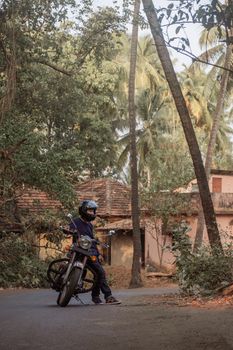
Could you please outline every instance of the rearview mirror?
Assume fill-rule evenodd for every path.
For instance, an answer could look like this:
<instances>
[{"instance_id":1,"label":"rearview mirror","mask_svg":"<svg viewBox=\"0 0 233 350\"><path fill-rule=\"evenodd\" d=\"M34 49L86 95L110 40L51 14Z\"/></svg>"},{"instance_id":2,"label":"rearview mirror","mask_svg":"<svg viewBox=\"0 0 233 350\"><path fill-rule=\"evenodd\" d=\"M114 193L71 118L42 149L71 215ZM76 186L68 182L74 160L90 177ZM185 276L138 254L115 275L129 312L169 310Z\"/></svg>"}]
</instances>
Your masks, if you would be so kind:
<instances>
[{"instance_id":1,"label":"rearview mirror","mask_svg":"<svg viewBox=\"0 0 233 350\"><path fill-rule=\"evenodd\" d=\"M108 236L112 236L116 234L116 231L115 230L111 230L108 232Z\"/></svg>"}]
</instances>

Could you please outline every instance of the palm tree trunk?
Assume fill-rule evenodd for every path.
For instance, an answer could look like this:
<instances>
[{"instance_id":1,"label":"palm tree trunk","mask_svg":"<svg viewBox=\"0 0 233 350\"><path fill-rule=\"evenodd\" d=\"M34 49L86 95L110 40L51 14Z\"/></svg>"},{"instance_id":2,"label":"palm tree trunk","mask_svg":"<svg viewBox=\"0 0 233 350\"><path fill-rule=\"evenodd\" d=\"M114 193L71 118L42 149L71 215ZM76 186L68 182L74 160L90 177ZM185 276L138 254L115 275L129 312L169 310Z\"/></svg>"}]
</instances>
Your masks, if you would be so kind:
<instances>
[{"instance_id":1,"label":"palm tree trunk","mask_svg":"<svg viewBox=\"0 0 233 350\"><path fill-rule=\"evenodd\" d=\"M151 31L164 72L174 99L175 104L180 117L184 132L189 148L193 163L199 189L201 200L206 222L209 241L213 251L216 246L222 250L222 246L218 229L212 201L204 166L202 160L200 151L189 114L182 92L167 49L154 6L152 0L142 0Z\"/></svg>"},{"instance_id":2,"label":"palm tree trunk","mask_svg":"<svg viewBox=\"0 0 233 350\"><path fill-rule=\"evenodd\" d=\"M217 133L219 128L220 120L222 114L225 96L227 88L227 84L229 79L229 70L224 70L222 76L218 98L216 107L215 112L213 118L213 123L211 131L210 138L207 151L205 166L206 175L208 180L210 179L211 165L213 156L216 142ZM200 248L203 240L203 235L205 223L205 220L201 203L199 209L197 226L195 240L193 250L195 252ZM224 64L224 68L230 69L231 63L233 45L231 44L227 46L226 55Z\"/></svg>"},{"instance_id":3,"label":"palm tree trunk","mask_svg":"<svg viewBox=\"0 0 233 350\"><path fill-rule=\"evenodd\" d=\"M138 20L140 8L140 0L135 0L134 4L133 23L131 43L130 68L129 77L128 100L129 121L130 127L130 157L131 179L131 207L132 213L133 235L133 255L132 272L130 284L130 287L133 288L142 286L141 273L141 244L140 221L139 199L138 190L138 177L137 162L136 139L136 121L135 98L135 85L136 69L137 53L138 31Z\"/></svg>"}]
</instances>

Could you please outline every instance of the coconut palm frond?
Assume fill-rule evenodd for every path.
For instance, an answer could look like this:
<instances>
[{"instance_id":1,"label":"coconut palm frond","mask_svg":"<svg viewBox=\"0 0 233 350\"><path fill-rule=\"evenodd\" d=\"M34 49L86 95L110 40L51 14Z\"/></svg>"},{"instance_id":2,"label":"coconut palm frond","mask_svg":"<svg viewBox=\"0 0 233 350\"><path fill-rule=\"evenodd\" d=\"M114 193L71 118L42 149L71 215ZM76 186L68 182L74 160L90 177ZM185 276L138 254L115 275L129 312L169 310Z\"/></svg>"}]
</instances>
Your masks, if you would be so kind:
<instances>
[{"instance_id":1,"label":"coconut palm frond","mask_svg":"<svg viewBox=\"0 0 233 350\"><path fill-rule=\"evenodd\" d=\"M130 140L130 134L127 132L126 134L121 136L117 141L117 143L119 146L120 147L124 146L128 144L129 144Z\"/></svg>"},{"instance_id":2,"label":"coconut palm frond","mask_svg":"<svg viewBox=\"0 0 233 350\"><path fill-rule=\"evenodd\" d=\"M219 33L217 27L214 27L209 30L204 29L201 33L199 40L199 44L201 49L206 49L206 47L216 45L219 41Z\"/></svg>"},{"instance_id":3,"label":"coconut palm frond","mask_svg":"<svg viewBox=\"0 0 233 350\"><path fill-rule=\"evenodd\" d=\"M196 61L190 66L195 65L202 67L204 64L204 66L209 63L208 62L212 63L221 56L224 52L224 45L220 44L222 45L218 45L204 52L197 57L197 61ZM204 62L199 62L202 61Z\"/></svg>"},{"instance_id":4,"label":"coconut palm frond","mask_svg":"<svg viewBox=\"0 0 233 350\"><path fill-rule=\"evenodd\" d=\"M209 72L207 76L204 93L206 97L210 96L212 94L216 91L216 87L219 87L219 83L221 79L221 72L220 72L218 67L213 67ZM224 62L225 56L221 55L223 56L220 56L216 62L215 62L217 66L223 66L224 64Z\"/></svg>"},{"instance_id":5,"label":"coconut palm frond","mask_svg":"<svg viewBox=\"0 0 233 350\"><path fill-rule=\"evenodd\" d=\"M120 154L118 158L117 164L119 169L125 168L123 167L127 164L129 157L130 147L129 143L123 150Z\"/></svg>"}]
</instances>

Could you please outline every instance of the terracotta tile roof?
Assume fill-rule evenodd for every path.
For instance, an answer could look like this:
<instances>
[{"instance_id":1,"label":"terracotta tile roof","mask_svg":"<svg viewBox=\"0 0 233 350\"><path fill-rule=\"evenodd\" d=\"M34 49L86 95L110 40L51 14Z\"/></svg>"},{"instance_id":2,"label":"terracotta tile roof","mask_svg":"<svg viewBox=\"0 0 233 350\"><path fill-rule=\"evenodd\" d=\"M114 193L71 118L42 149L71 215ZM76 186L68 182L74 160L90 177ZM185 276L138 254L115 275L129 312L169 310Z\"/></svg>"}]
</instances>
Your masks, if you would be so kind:
<instances>
[{"instance_id":1,"label":"terracotta tile roof","mask_svg":"<svg viewBox=\"0 0 233 350\"><path fill-rule=\"evenodd\" d=\"M131 216L130 193L130 188L118 181L110 179L98 179L96 180L87 181L76 186L77 196L80 202L85 199L91 199L96 201L98 205L98 215L103 216ZM57 210L62 208L62 204L57 200L52 199L48 194L40 190L27 188L17 199L18 207L21 211L33 213L40 213L46 210Z\"/></svg>"},{"instance_id":2,"label":"terracotta tile roof","mask_svg":"<svg viewBox=\"0 0 233 350\"><path fill-rule=\"evenodd\" d=\"M62 208L62 204L57 200L52 199L48 194L42 191L35 189L27 188L17 199L18 208L22 211L33 213L40 213L46 210L57 210L61 208Z\"/></svg>"},{"instance_id":3,"label":"terracotta tile roof","mask_svg":"<svg viewBox=\"0 0 233 350\"><path fill-rule=\"evenodd\" d=\"M123 219L113 222L107 223L103 226L96 227L95 229L96 231L109 230L132 230L132 220L129 218L125 218L127 219ZM144 220L140 220L140 228L145 228L145 224Z\"/></svg>"},{"instance_id":4,"label":"terracotta tile roof","mask_svg":"<svg viewBox=\"0 0 233 350\"><path fill-rule=\"evenodd\" d=\"M98 214L101 216L131 216L130 192L130 188L123 184L118 181L111 179L98 179L96 180L88 181L81 184L76 187L78 197L80 201L86 199L92 199L96 201L98 205Z\"/></svg>"}]
</instances>

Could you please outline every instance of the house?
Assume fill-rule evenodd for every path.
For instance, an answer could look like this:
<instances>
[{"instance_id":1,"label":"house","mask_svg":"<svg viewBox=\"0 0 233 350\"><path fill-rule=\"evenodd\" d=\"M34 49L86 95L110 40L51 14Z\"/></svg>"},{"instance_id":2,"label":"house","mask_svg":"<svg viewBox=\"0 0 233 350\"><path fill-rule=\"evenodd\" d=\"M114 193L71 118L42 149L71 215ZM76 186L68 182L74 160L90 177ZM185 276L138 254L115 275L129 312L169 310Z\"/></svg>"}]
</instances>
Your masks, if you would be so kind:
<instances>
[{"instance_id":1,"label":"house","mask_svg":"<svg viewBox=\"0 0 233 350\"><path fill-rule=\"evenodd\" d=\"M217 223L219 228L222 243L230 242L233 238L233 171L221 170L211 170L211 173L209 181L209 186L215 211ZM162 223L153 222L151 217L151 229L146 229L146 236L147 238L146 243L148 247L146 254L148 254L148 258L157 266L163 267L169 270L172 269L174 260L173 254L169 248L172 244L172 237L170 228L167 232L162 232ZM187 188L177 190L180 196L183 196L183 201L185 202L184 209L180 211L180 217L182 217L190 227L189 235L192 242L194 242L197 227L198 209L200 201L198 190L197 181L193 180L188 184ZM207 231L205 227L204 232L203 241L208 243Z\"/></svg>"},{"instance_id":2,"label":"house","mask_svg":"<svg viewBox=\"0 0 233 350\"><path fill-rule=\"evenodd\" d=\"M190 227L189 235L192 242L194 242L197 224L198 210L200 199L196 180L192 180L185 190L178 193L179 200L182 204L178 217L172 217L168 226L164 228L162 220L154 217L150 211L142 209L141 214L140 228L141 232L142 252L142 265L146 265L155 270L164 270L169 271L174 269L174 257L171 251L172 241L172 229L171 225L177 221L184 220ZM223 243L233 238L233 171L217 170L212 170L209 182L210 190L216 214L217 223L221 234L221 238ZM123 264L129 266L132 264L132 225L130 217L124 219L112 220L108 220L105 225L99 226L97 230L108 230L112 229L116 230L117 234L112 240L111 250L110 254L112 258L109 262L113 265ZM204 233L204 241L208 242L207 232L205 228ZM168 196L173 197L172 193L163 193L162 197ZM177 198L174 198L174 204L175 202Z\"/></svg>"},{"instance_id":3,"label":"house","mask_svg":"<svg viewBox=\"0 0 233 350\"><path fill-rule=\"evenodd\" d=\"M116 180L105 178L103 179L96 179L79 184L76 188L77 195L80 201L84 199L94 199L98 204L98 217L95 224L97 234L100 239L105 240L104 235L110 230L115 230L117 234L108 239L110 247L104 250L103 253L108 264L115 266L120 265L131 267L132 261L133 248L130 195L130 188ZM161 197L170 196L178 196L183 204L183 208L180 209L179 217L172 217L169 224L165 227L162 220L154 217L149 210L141 209L141 216L140 225L142 249L142 266L148 265L156 270L169 270L173 269L174 256L169 248L172 244L172 231L171 222L183 218L189 225L191 229L189 234L192 241L194 239L197 225L198 205L200 200L196 182L194 179L184 190L180 189L175 193L163 193ZM230 237L233 237L233 171L217 170L212 170L209 184L218 224L221 232L227 232ZM45 193L34 189L29 189L22 194L18 199L18 208L21 213L27 211L35 215L50 210L63 210L62 206L60 202L52 199ZM40 255L43 257L48 253L48 249L41 249ZM204 231L204 240L208 241L206 230ZM221 240L225 240L224 234Z\"/></svg>"},{"instance_id":4,"label":"house","mask_svg":"<svg viewBox=\"0 0 233 350\"><path fill-rule=\"evenodd\" d=\"M97 236L109 244L109 248L103 250L102 252L107 263L114 266L120 265L131 266L132 262L133 245L132 240L131 208L130 199L130 188L116 180L105 178L107 179L99 179L85 182L77 186L77 195L80 200L87 199L93 199L98 203L97 219L95 223L95 228ZM115 230L117 234L110 238L106 238L105 235L110 230ZM144 257L144 252L142 252L142 253Z\"/></svg>"},{"instance_id":5,"label":"house","mask_svg":"<svg viewBox=\"0 0 233 350\"><path fill-rule=\"evenodd\" d=\"M85 199L91 199L96 201L98 205L98 217L95 223L96 231L97 235L101 240L105 240L107 229L107 225L112 225L117 228L117 235L108 240L110 247L104 250L103 254L107 263L111 265L122 265L131 266L133 248L132 241L131 207L130 202L130 188L116 180L105 178L103 179L97 179L84 182L76 186L77 196L80 202ZM54 211L60 212L65 211L60 202L49 197L47 193L41 191L36 189L26 189L17 199L18 208L20 213L25 215L28 213L37 217L41 214ZM43 232L38 235L40 246L45 247L40 249L40 255L43 259L48 255L54 255L54 245L48 243L44 236ZM64 247L68 244L70 240L64 240Z\"/></svg>"}]
</instances>

